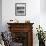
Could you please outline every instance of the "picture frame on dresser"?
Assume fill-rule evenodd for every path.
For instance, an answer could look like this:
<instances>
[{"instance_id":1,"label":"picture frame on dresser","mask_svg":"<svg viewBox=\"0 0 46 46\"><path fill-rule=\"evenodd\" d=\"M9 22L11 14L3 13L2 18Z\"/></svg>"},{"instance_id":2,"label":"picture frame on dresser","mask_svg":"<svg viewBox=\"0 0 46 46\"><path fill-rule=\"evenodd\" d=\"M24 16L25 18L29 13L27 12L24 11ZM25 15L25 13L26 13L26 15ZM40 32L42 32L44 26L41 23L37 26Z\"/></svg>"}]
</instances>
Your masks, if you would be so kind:
<instances>
[{"instance_id":1,"label":"picture frame on dresser","mask_svg":"<svg viewBox=\"0 0 46 46\"><path fill-rule=\"evenodd\" d=\"M15 6L15 16L26 16L26 3L16 3Z\"/></svg>"}]
</instances>

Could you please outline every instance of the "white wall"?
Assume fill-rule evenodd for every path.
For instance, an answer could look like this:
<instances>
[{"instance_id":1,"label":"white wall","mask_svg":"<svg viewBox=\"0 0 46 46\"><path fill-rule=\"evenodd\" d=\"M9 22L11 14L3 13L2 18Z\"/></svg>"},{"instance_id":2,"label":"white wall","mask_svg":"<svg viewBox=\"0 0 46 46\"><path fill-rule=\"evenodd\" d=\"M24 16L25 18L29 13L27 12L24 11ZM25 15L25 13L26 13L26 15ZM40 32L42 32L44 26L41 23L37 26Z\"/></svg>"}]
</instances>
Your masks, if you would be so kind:
<instances>
[{"instance_id":1,"label":"white wall","mask_svg":"<svg viewBox=\"0 0 46 46\"><path fill-rule=\"evenodd\" d=\"M46 12L46 0L40 0L40 6L41 12L45 14Z\"/></svg>"},{"instance_id":2,"label":"white wall","mask_svg":"<svg viewBox=\"0 0 46 46\"><path fill-rule=\"evenodd\" d=\"M1 30L2 28L2 0L0 0L0 31L3 31Z\"/></svg>"},{"instance_id":3,"label":"white wall","mask_svg":"<svg viewBox=\"0 0 46 46\"><path fill-rule=\"evenodd\" d=\"M46 20L45 22L46 18L46 0L40 0L40 23L43 28L44 31L46 31Z\"/></svg>"}]
</instances>

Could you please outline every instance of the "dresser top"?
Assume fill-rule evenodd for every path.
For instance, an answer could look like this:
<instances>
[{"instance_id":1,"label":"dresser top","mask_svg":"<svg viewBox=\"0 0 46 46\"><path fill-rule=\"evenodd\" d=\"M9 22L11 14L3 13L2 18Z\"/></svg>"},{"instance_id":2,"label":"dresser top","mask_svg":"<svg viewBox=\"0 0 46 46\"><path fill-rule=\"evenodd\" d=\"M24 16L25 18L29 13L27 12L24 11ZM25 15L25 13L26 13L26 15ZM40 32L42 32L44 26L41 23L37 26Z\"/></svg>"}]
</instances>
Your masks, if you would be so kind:
<instances>
[{"instance_id":1,"label":"dresser top","mask_svg":"<svg viewBox=\"0 0 46 46\"><path fill-rule=\"evenodd\" d=\"M35 23L6 23L9 25L25 25L26 24L33 25Z\"/></svg>"}]
</instances>

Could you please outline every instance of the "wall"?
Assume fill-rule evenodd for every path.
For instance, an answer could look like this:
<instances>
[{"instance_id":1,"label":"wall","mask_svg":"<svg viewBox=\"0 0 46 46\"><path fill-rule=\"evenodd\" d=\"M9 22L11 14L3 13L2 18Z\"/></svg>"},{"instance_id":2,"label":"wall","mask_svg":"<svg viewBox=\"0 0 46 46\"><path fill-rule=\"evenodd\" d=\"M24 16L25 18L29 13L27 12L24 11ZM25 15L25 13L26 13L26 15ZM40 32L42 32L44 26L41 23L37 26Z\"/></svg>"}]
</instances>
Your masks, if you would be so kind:
<instances>
[{"instance_id":1,"label":"wall","mask_svg":"<svg viewBox=\"0 0 46 46\"><path fill-rule=\"evenodd\" d=\"M46 12L46 0L40 0L40 6L41 12L45 14Z\"/></svg>"},{"instance_id":2,"label":"wall","mask_svg":"<svg viewBox=\"0 0 46 46\"><path fill-rule=\"evenodd\" d=\"M0 0L0 31L3 31L1 30L2 26L2 0Z\"/></svg>"},{"instance_id":3,"label":"wall","mask_svg":"<svg viewBox=\"0 0 46 46\"><path fill-rule=\"evenodd\" d=\"M46 31L46 20L45 22L46 18L46 0L40 0L40 23L43 28L44 31Z\"/></svg>"}]
</instances>

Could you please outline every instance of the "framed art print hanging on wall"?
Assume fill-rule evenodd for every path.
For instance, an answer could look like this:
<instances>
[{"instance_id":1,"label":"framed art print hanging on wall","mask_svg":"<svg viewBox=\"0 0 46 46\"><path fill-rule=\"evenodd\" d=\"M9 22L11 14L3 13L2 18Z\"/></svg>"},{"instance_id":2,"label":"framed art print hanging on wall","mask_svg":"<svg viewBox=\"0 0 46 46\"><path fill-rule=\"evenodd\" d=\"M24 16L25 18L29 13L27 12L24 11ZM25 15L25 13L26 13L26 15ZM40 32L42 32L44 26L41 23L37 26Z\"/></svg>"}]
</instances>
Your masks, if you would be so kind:
<instances>
[{"instance_id":1,"label":"framed art print hanging on wall","mask_svg":"<svg viewBox=\"0 0 46 46\"><path fill-rule=\"evenodd\" d=\"M26 3L16 3L15 6L15 15L18 16L26 16Z\"/></svg>"}]
</instances>

